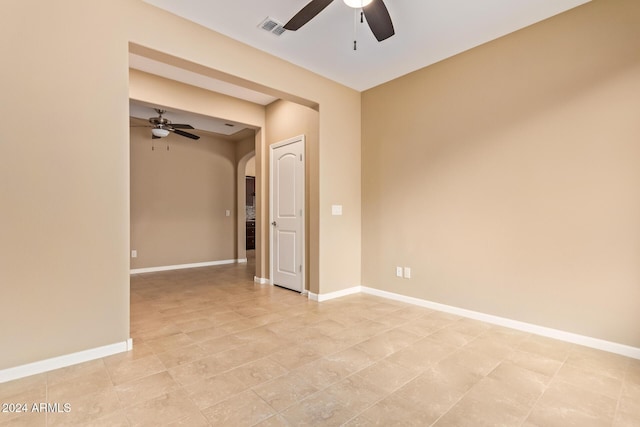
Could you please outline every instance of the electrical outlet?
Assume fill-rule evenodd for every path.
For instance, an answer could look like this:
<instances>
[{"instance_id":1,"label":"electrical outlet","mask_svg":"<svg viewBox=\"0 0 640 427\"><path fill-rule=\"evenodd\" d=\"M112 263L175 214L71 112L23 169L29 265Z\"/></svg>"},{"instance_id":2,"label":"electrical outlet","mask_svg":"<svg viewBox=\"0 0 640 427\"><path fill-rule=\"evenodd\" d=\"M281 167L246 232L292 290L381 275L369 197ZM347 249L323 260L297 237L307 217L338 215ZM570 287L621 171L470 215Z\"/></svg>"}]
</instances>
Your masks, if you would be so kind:
<instances>
[{"instance_id":1,"label":"electrical outlet","mask_svg":"<svg viewBox=\"0 0 640 427\"><path fill-rule=\"evenodd\" d=\"M131 257L133 258L137 258L137 250L132 250L131 253Z\"/></svg>"},{"instance_id":2,"label":"electrical outlet","mask_svg":"<svg viewBox=\"0 0 640 427\"><path fill-rule=\"evenodd\" d=\"M396 269L396 277L403 277L403 268L399 266L397 266Z\"/></svg>"},{"instance_id":3,"label":"electrical outlet","mask_svg":"<svg viewBox=\"0 0 640 427\"><path fill-rule=\"evenodd\" d=\"M409 279L411 278L411 268L409 267L404 267L404 278Z\"/></svg>"},{"instance_id":4,"label":"electrical outlet","mask_svg":"<svg viewBox=\"0 0 640 427\"><path fill-rule=\"evenodd\" d=\"M229 210L225 210L225 216L228 217L231 215L231 211Z\"/></svg>"}]
</instances>

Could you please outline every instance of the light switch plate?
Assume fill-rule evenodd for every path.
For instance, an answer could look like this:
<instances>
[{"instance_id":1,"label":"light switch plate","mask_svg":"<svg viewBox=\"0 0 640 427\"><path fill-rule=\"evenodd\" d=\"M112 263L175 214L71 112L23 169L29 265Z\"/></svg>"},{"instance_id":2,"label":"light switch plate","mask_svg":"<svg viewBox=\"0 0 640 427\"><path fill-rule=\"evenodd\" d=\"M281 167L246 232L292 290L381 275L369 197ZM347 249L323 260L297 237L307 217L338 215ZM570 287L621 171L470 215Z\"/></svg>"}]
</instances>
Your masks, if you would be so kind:
<instances>
[{"instance_id":1,"label":"light switch plate","mask_svg":"<svg viewBox=\"0 0 640 427\"><path fill-rule=\"evenodd\" d=\"M343 215L342 214L342 205L332 205L332 215L337 216Z\"/></svg>"}]
</instances>

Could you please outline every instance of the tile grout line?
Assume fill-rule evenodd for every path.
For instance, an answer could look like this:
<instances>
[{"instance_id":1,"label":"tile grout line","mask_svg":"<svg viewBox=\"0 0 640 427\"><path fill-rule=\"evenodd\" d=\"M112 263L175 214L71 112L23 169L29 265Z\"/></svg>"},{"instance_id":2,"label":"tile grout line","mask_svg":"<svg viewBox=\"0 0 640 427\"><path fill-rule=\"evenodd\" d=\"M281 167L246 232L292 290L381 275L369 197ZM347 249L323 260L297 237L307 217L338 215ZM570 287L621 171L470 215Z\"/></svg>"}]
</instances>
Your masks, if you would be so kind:
<instances>
[{"instance_id":1,"label":"tile grout line","mask_svg":"<svg viewBox=\"0 0 640 427\"><path fill-rule=\"evenodd\" d=\"M563 361L549 380L548 384L545 387L543 391L533 403L530 408L526 416L522 421L521 426L525 424L531 415L531 414L538 404L538 403L542 398L547 391L549 387L557 376L563 366L565 366L570 354L570 351L568 351L566 356L565 356Z\"/></svg>"},{"instance_id":2,"label":"tile grout line","mask_svg":"<svg viewBox=\"0 0 640 427\"><path fill-rule=\"evenodd\" d=\"M630 372L632 366L630 361L628 361L623 380L618 394L618 398L616 403L616 407L614 413L612 423L615 424L615 422L618 417L618 415L620 411L621 402L624 394L626 383L627 385L627 377L629 376Z\"/></svg>"},{"instance_id":3,"label":"tile grout line","mask_svg":"<svg viewBox=\"0 0 640 427\"><path fill-rule=\"evenodd\" d=\"M366 411L379 403L397 392L408 384L416 379L421 376L424 372L418 372L415 376L409 379L403 383L398 388L382 397L382 398L378 399L368 406L359 412L353 417L346 421L343 425L344 425L364 414ZM357 373L367 368L365 368L350 375L349 377L359 374Z\"/></svg>"}]
</instances>

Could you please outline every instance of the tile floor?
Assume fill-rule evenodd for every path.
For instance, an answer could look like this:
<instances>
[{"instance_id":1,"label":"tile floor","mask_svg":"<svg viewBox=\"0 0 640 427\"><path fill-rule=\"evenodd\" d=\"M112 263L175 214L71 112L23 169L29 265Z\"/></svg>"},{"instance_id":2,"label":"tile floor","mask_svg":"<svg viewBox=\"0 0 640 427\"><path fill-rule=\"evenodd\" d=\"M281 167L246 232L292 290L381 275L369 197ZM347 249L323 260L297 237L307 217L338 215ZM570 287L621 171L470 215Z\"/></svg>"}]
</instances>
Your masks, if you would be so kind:
<instances>
[{"instance_id":1,"label":"tile floor","mask_svg":"<svg viewBox=\"0 0 640 427\"><path fill-rule=\"evenodd\" d=\"M70 404L69 413L0 413L0 426L206 426L213 425L236 426L376 426L583 426L640 426L640 361L367 295L356 295L318 304L285 289L252 283L251 265L231 265L133 276L131 280L131 334L135 343L133 351L0 385L0 403L39 402Z\"/></svg>"}]
</instances>

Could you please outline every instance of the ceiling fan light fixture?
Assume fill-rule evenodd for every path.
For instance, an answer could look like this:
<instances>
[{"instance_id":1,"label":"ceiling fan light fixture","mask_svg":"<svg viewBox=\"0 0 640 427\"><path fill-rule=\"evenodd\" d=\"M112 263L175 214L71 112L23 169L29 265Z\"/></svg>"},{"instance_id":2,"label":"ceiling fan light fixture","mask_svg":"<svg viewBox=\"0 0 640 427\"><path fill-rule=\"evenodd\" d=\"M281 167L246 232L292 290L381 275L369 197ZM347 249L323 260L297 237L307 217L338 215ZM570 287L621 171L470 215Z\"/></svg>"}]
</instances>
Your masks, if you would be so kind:
<instances>
[{"instance_id":1,"label":"ceiling fan light fixture","mask_svg":"<svg viewBox=\"0 0 640 427\"><path fill-rule=\"evenodd\" d=\"M358 9L366 6L372 2L372 0L344 0L344 2L347 6Z\"/></svg>"},{"instance_id":2,"label":"ceiling fan light fixture","mask_svg":"<svg viewBox=\"0 0 640 427\"><path fill-rule=\"evenodd\" d=\"M169 130L162 128L153 128L152 130L152 134L157 137L161 137L159 138L165 137L169 135Z\"/></svg>"}]
</instances>

